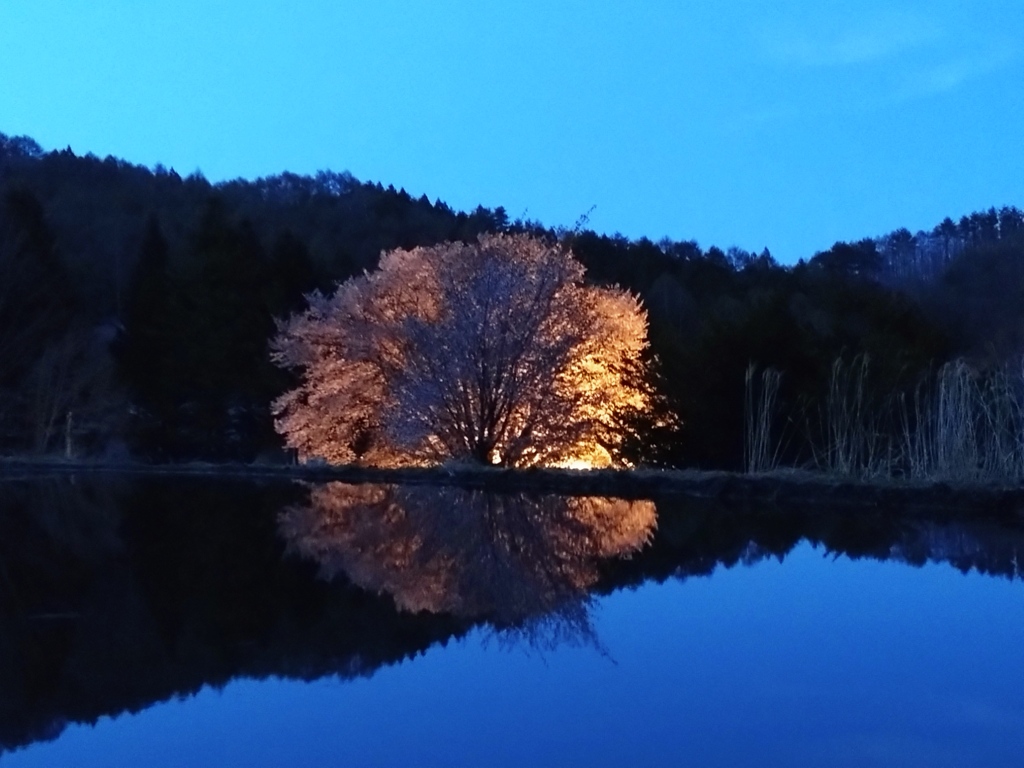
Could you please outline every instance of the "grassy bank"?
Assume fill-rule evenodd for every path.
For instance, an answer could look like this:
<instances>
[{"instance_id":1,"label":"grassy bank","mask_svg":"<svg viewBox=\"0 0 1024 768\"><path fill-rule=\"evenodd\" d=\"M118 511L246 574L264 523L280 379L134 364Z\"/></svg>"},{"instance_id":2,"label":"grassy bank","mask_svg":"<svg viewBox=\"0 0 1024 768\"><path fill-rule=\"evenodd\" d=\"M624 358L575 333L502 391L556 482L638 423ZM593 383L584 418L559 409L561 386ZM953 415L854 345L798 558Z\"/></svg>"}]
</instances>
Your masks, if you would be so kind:
<instances>
[{"instance_id":1,"label":"grassy bank","mask_svg":"<svg viewBox=\"0 0 1024 768\"><path fill-rule=\"evenodd\" d=\"M420 485L451 485L488 491L612 496L624 498L655 498L670 495L680 495L739 503L860 508L887 508L971 511L978 514L1024 514L1024 484L975 480L950 482L921 479L897 481L882 478L844 477L814 471L784 470L756 473L735 473L715 471L638 469L626 470L511 469L468 466L394 469L348 466L312 466L228 465L196 463L171 465L111 464L49 460L7 459L0 461L0 480L28 479L71 474L173 476L317 482L372 483Z\"/></svg>"}]
</instances>

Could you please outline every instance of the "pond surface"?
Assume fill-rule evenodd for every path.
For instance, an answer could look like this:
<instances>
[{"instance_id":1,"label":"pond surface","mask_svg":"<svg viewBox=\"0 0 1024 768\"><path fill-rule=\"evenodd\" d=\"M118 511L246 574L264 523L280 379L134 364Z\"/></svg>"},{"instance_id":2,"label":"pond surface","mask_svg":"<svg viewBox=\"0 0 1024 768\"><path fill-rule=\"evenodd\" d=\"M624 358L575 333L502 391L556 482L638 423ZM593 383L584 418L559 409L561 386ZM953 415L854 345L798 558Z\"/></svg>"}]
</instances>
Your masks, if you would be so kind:
<instances>
[{"instance_id":1,"label":"pond surface","mask_svg":"<svg viewBox=\"0 0 1024 768\"><path fill-rule=\"evenodd\" d=\"M966 521L881 510L858 512L727 507L680 498L630 501L508 494L497 497L456 489L132 479L104 483L3 481L0 489L0 766L639 765L1019 766L1024 742L1024 590L1018 565L1024 529L1007 517Z\"/></svg>"}]
</instances>

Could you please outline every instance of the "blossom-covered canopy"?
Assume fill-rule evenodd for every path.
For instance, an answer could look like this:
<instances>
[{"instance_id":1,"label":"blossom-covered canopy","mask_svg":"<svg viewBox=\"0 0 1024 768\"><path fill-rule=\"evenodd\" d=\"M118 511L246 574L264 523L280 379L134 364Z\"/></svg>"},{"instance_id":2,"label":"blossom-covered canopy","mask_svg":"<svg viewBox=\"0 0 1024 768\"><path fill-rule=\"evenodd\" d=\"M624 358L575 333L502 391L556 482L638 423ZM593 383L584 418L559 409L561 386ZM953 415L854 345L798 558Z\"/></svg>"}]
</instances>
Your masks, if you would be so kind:
<instances>
[{"instance_id":1,"label":"blossom-covered canopy","mask_svg":"<svg viewBox=\"0 0 1024 768\"><path fill-rule=\"evenodd\" d=\"M647 409L651 397L642 363L646 346L646 315L636 298L626 291L583 284L584 269L564 247L525 235L484 235L475 243L448 243L383 254L379 269L341 284L332 295L310 294L308 310L280 323L272 354L277 364L302 371L301 384L275 402L277 428L303 458L319 457L334 463L423 464L462 459L511 466L603 466L615 462L622 441L621 422L628 413Z\"/></svg>"}]
</instances>

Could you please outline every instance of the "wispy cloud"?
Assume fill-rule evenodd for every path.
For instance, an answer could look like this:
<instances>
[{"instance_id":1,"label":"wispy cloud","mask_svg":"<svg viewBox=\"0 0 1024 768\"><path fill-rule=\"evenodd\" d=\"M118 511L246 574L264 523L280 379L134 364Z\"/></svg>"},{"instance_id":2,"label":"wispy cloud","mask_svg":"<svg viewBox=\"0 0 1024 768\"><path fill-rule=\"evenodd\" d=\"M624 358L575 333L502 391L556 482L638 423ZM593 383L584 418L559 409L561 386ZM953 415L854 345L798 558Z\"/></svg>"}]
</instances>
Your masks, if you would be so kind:
<instances>
[{"instance_id":1,"label":"wispy cloud","mask_svg":"<svg viewBox=\"0 0 1024 768\"><path fill-rule=\"evenodd\" d=\"M860 114L885 109L907 102L954 92L1024 61L1024 44L1008 34L959 29L955 35L929 17L884 12L877 16L824 25L806 22L786 24L782 22L760 29L757 36L762 56L782 68L773 74L771 99L755 99L744 121L757 124L804 119L826 114Z\"/></svg>"},{"instance_id":2,"label":"wispy cloud","mask_svg":"<svg viewBox=\"0 0 1024 768\"><path fill-rule=\"evenodd\" d=\"M817 29L775 27L763 30L760 37L766 53L776 61L807 67L832 67L874 63L894 58L939 42L943 36L942 28L929 20L898 14L887 14L876 19L860 21L856 24L836 31Z\"/></svg>"},{"instance_id":3,"label":"wispy cloud","mask_svg":"<svg viewBox=\"0 0 1024 768\"><path fill-rule=\"evenodd\" d=\"M998 45L988 50L965 54L929 65L923 66L907 75L907 82L905 92L906 97L944 93L960 87L970 82L1001 70L1019 60L1020 52L1007 45Z\"/></svg>"}]
</instances>

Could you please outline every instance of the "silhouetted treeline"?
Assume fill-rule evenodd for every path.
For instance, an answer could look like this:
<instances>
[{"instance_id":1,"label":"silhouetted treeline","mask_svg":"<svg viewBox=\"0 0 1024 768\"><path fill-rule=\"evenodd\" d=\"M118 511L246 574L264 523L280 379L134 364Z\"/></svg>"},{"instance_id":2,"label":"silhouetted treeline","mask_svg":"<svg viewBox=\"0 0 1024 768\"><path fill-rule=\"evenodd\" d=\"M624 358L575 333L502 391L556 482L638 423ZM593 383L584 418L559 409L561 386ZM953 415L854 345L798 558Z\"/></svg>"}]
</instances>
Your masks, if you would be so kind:
<instances>
[{"instance_id":1,"label":"silhouetted treeline","mask_svg":"<svg viewBox=\"0 0 1024 768\"><path fill-rule=\"evenodd\" d=\"M290 382L268 362L266 343L275 318L302 307L304 293L331 285L374 267L381 251L474 237L509 225L503 209L455 213L445 203L412 198L403 190L358 182L347 174L292 175L212 185L198 173L182 178L173 170L138 167L113 158L77 157L70 149L46 153L32 139L0 137L0 399L6 414L0 434L0 452L130 452L143 458L245 460L277 447L268 405ZM26 413L25 403L39 387L29 377L34 365L74 328L77 348L89 346L89 358L116 368L114 380L90 387L76 400L64 396L54 426L48 414ZM87 419L101 402L112 412L100 423Z\"/></svg>"},{"instance_id":2,"label":"silhouetted treeline","mask_svg":"<svg viewBox=\"0 0 1024 768\"><path fill-rule=\"evenodd\" d=\"M303 307L303 293L329 287L375 266L382 250L473 238L486 231L527 231L568 242L595 282L620 284L640 294L650 315L652 352L660 361L663 406L678 411L680 428L668 430L656 418L638 426L636 460L677 465L736 468L742 464L744 373L750 364L783 371L778 410L793 431L815 431L813 403L822 397L835 358L865 353L872 359L872 386L887 394L915 387L923 371L963 354L984 365L1000 365L1024 351L1024 214L1011 207L945 220L928 233L899 230L883 237L836 245L793 266L780 266L767 251L703 249L694 242L632 240L585 231L547 230L535 222L510 220L503 208L456 212L443 203L337 173L292 174L212 185L197 172L183 177L172 169L144 167L65 150L45 152L32 139L0 137L0 452L129 455L151 460L247 460L281 455L268 404L293 383L268 362L266 346L276 318ZM801 438L783 444L786 461L808 459Z\"/></svg>"}]
</instances>

